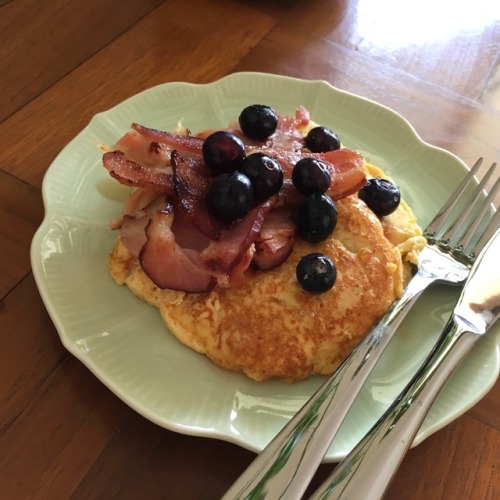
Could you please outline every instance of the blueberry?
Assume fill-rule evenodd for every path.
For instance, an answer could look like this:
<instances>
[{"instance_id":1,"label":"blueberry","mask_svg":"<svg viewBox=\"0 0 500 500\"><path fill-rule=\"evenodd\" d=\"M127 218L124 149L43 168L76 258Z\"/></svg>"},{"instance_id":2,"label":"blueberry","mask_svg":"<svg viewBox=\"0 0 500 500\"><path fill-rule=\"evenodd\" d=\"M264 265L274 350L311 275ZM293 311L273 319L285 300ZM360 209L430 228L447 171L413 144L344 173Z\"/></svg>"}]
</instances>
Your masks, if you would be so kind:
<instances>
[{"instance_id":1,"label":"blueberry","mask_svg":"<svg viewBox=\"0 0 500 500\"><path fill-rule=\"evenodd\" d=\"M266 199L275 194L281 189L283 182L283 171L278 161L274 158L262 153L255 153L246 157L239 167L239 171L248 177L252 183L254 199Z\"/></svg>"},{"instance_id":2,"label":"blueberry","mask_svg":"<svg viewBox=\"0 0 500 500\"><path fill-rule=\"evenodd\" d=\"M316 243L325 240L331 233L335 227L337 222L337 210L335 204L328 195L315 193L306 197L304 201L299 205L295 215L295 221L297 225L298 234L304 239L312 243Z\"/></svg>"},{"instance_id":3,"label":"blueberry","mask_svg":"<svg viewBox=\"0 0 500 500\"><path fill-rule=\"evenodd\" d=\"M270 107L265 105L255 104L244 108L239 117L239 124L241 129L247 137L256 140L263 141L272 135L276 130L278 122L278 114Z\"/></svg>"},{"instance_id":4,"label":"blueberry","mask_svg":"<svg viewBox=\"0 0 500 500\"><path fill-rule=\"evenodd\" d=\"M369 180L365 186L358 192L358 195L375 214L380 217L388 215L395 211L399 205L401 200L400 191L398 187L388 180L378 177Z\"/></svg>"},{"instance_id":5,"label":"blueberry","mask_svg":"<svg viewBox=\"0 0 500 500\"><path fill-rule=\"evenodd\" d=\"M203 158L208 167L217 174L230 172L236 170L246 156L244 143L238 137L231 133L226 131L217 131L208 136L203 143L202 150Z\"/></svg>"},{"instance_id":6,"label":"blueberry","mask_svg":"<svg viewBox=\"0 0 500 500\"><path fill-rule=\"evenodd\" d=\"M307 157L298 161L295 165L292 171L292 182L297 190L306 195L317 193L321 194L326 192L330 185L331 179L329 167L326 163L318 159Z\"/></svg>"},{"instance_id":7,"label":"blueberry","mask_svg":"<svg viewBox=\"0 0 500 500\"><path fill-rule=\"evenodd\" d=\"M305 141L306 147L312 152L325 152L340 149L341 145L340 141L336 133L331 129L326 127L319 126L310 130L306 136Z\"/></svg>"},{"instance_id":8,"label":"blueberry","mask_svg":"<svg viewBox=\"0 0 500 500\"><path fill-rule=\"evenodd\" d=\"M306 291L319 293L330 290L333 286L336 280L336 269L334 264L328 256L320 253L311 253L301 258L296 268L296 276L299 283Z\"/></svg>"},{"instance_id":9,"label":"blueberry","mask_svg":"<svg viewBox=\"0 0 500 500\"><path fill-rule=\"evenodd\" d=\"M206 195L206 203L208 212L214 217L224 222L229 223L241 218L247 215L252 205L253 198L252 185L249 178L239 172L221 174L214 178L210 186Z\"/></svg>"}]
</instances>

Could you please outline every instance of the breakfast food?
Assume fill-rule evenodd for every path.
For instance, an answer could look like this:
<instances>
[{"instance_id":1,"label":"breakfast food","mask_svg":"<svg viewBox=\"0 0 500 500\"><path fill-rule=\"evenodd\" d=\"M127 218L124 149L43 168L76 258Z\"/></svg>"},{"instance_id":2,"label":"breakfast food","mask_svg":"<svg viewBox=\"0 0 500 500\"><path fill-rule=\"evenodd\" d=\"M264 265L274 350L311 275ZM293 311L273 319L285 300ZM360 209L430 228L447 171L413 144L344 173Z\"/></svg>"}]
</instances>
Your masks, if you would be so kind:
<instances>
[{"instance_id":1,"label":"breakfast food","mask_svg":"<svg viewBox=\"0 0 500 500\"><path fill-rule=\"evenodd\" d=\"M157 308L171 333L191 349L206 355L219 366L244 373L258 382L277 376L292 383L314 374L330 375L395 299L399 297L425 240L412 212L400 197L396 186L377 168L367 163L360 153L342 147L336 134L328 128L317 126L303 107L299 107L294 116L280 116L269 106L253 105L243 109L238 121L223 130L203 131L195 135L180 125L174 134L136 125L113 146L105 149L103 164L113 177L132 188L120 216L111 225L120 232L109 259L109 270L117 283L126 285L136 296Z\"/></svg>"}]
</instances>

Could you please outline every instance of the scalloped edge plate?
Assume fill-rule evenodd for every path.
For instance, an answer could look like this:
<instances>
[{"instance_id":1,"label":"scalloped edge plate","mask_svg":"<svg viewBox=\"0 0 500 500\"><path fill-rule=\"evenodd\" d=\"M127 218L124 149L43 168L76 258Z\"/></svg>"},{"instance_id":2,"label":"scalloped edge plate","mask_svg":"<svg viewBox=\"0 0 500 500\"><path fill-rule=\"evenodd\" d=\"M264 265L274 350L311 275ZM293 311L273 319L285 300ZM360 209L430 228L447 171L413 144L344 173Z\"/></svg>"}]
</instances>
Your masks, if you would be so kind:
<instances>
[{"instance_id":1,"label":"scalloped edge plate","mask_svg":"<svg viewBox=\"0 0 500 500\"><path fill-rule=\"evenodd\" d=\"M156 310L135 298L126 288L117 286L108 274L107 261L115 236L108 228L109 221L119 213L127 190L111 179L102 166L99 144L113 144L136 121L150 127L172 130L180 119L192 130L224 126L236 117L242 108L255 102L269 104L282 114L293 114L298 104L306 105L314 120L336 130L346 146L358 150L396 179L406 199L424 227L466 171L466 166L452 154L423 142L408 122L397 113L377 103L335 88L323 81L309 81L269 74L235 73L210 84L167 83L139 93L110 110L98 114L59 154L46 173L42 188L46 215L31 243L31 257L33 273L42 298L65 347L87 366L104 384L131 407L148 419L165 428L176 432L225 440L257 452L263 449L323 381L317 376L293 385L276 380L259 383L220 368L178 342L165 328ZM427 291L405 320L354 404L325 458L328 463L342 459L379 417L411 377L432 347L458 295L453 288L437 287ZM454 375L433 406L415 440L415 445L462 414L486 394L498 377L500 336L499 328L483 339Z\"/></svg>"}]
</instances>

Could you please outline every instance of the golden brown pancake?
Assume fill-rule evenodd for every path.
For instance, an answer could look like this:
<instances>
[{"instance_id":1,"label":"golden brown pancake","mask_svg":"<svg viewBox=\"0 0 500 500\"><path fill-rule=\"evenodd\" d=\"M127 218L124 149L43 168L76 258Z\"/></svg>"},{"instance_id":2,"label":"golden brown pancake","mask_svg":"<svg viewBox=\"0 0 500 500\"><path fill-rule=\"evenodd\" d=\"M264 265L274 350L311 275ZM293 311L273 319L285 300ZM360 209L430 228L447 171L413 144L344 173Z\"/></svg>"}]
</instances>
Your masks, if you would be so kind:
<instances>
[{"instance_id":1,"label":"golden brown pancake","mask_svg":"<svg viewBox=\"0 0 500 500\"><path fill-rule=\"evenodd\" d=\"M118 284L126 284L137 297L158 308L167 327L182 343L207 356L217 365L242 373L257 381L278 377L290 382L298 381L315 374L327 375L333 372L384 313L393 301L401 295L404 286L410 275L410 261L415 262L418 251L425 243L422 233L410 209L403 201L395 212L381 221L355 194L336 202L339 221L331 236L323 243L313 244L298 239L289 259L275 270L265 272L248 269L243 279L227 288L218 287L210 292L195 294L159 289L143 272L137 260L118 239L109 260L110 272ZM300 257L312 252L320 252L329 256L336 265L337 279L332 289L326 293L314 294L303 290L296 279L295 269ZM381 172L369 166L370 172L375 175Z\"/></svg>"}]
</instances>

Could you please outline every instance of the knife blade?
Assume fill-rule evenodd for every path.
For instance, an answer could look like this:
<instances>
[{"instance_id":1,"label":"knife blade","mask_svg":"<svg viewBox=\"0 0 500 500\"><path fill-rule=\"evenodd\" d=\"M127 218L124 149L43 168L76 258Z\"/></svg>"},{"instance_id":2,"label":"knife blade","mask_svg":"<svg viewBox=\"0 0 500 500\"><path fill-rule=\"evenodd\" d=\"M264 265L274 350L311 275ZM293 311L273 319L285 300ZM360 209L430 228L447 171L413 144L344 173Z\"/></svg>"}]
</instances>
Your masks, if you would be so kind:
<instances>
[{"instance_id":1,"label":"knife blade","mask_svg":"<svg viewBox=\"0 0 500 500\"><path fill-rule=\"evenodd\" d=\"M477 341L486 333L497 320L500 314L500 229L498 229L476 260L456 305L434 349L406 387L372 428L310 498L314 499L381 498L386 490L403 457L410 446L423 420L446 382Z\"/></svg>"}]
</instances>

